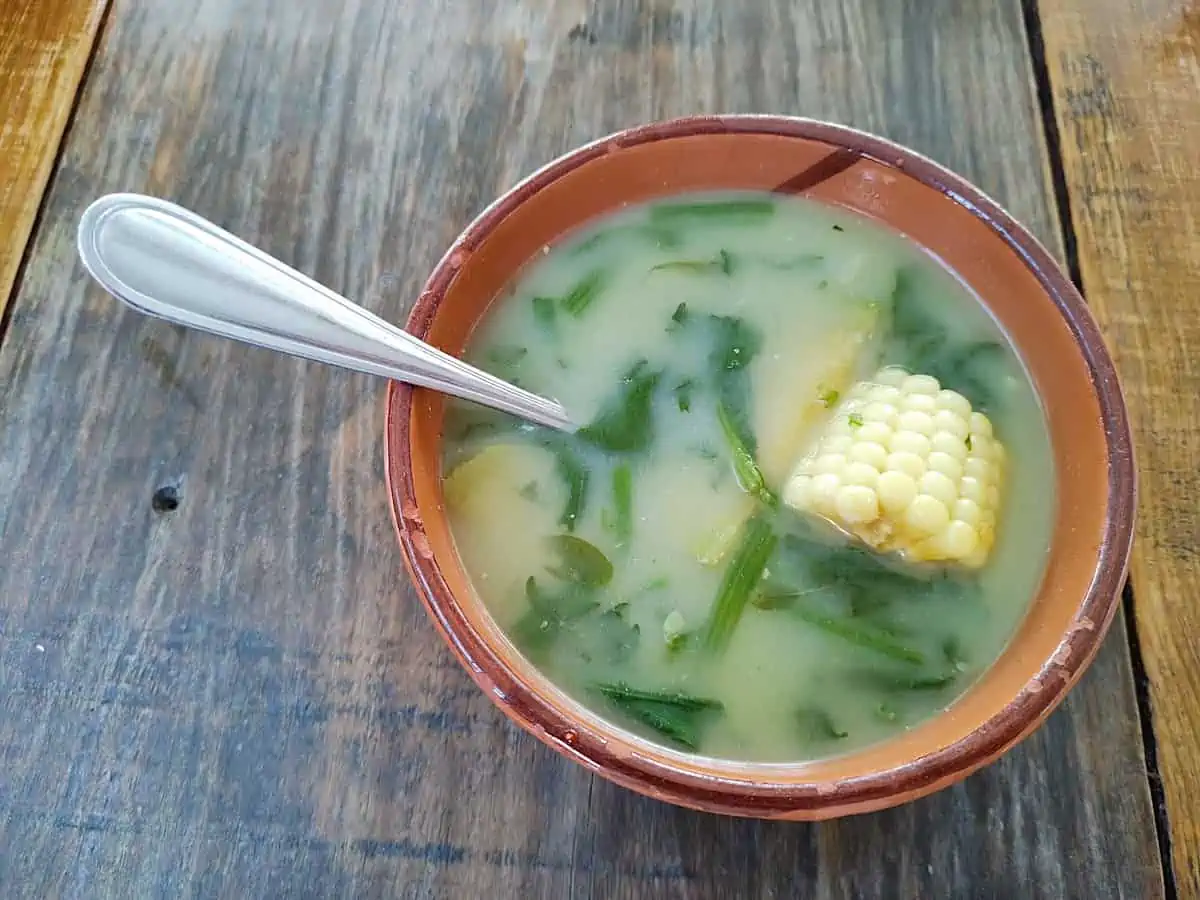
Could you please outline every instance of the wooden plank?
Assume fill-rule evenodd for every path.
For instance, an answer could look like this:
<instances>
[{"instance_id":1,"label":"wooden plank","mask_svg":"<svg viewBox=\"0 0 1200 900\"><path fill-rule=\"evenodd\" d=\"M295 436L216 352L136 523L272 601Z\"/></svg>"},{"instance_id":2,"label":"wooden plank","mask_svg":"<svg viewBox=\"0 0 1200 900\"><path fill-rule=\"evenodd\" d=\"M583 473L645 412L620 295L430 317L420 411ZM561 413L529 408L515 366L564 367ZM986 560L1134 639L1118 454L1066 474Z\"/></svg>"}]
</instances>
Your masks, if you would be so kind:
<instances>
[{"instance_id":1,"label":"wooden plank","mask_svg":"<svg viewBox=\"0 0 1200 900\"><path fill-rule=\"evenodd\" d=\"M974 178L1055 247L1059 246L1018 3L680 0L436 2L249 0L130 0L117 5L78 115L0 354L0 753L0 880L7 896L791 897L1155 897L1163 893L1122 623L1085 680L1034 739L965 784L898 811L822 826L767 824L703 816L644 800L592 778L508 725L451 661L402 576L381 481L382 385L163 326L123 310L85 281L73 257L77 213L103 190L140 189L180 201L392 319L401 317L431 265L470 217L520 176L576 143L645 119L712 110L791 112L833 118L894 136Z\"/></svg>"},{"instance_id":2,"label":"wooden plank","mask_svg":"<svg viewBox=\"0 0 1200 900\"><path fill-rule=\"evenodd\" d=\"M1149 684L1158 755L1180 896L1200 897L1200 820L1195 801L1200 785L1200 653L1194 635L1200 615L1191 601L1200 583L1200 513L1196 512L1200 481L1195 452L1200 433L1200 244L1200 9L1185 0L1040 0L1046 51L1084 287L1114 351L1131 408L1141 475L1139 519L1132 570L1137 628Z\"/></svg>"},{"instance_id":3,"label":"wooden plank","mask_svg":"<svg viewBox=\"0 0 1200 900\"><path fill-rule=\"evenodd\" d=\"M5 309L47 183L67 120L102 18L106 0L6 0L0 7L0 136L0 315Z\"/></svg>"}]
</instances>

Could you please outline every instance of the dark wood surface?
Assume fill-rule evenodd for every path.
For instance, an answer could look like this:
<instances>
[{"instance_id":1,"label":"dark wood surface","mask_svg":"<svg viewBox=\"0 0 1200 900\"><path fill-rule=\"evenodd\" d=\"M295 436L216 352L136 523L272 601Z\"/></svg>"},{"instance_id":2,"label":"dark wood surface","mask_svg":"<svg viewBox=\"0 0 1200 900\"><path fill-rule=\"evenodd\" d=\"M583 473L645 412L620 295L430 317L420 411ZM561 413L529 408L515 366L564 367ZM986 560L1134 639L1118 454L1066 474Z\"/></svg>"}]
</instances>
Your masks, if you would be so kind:
<instances>
[{"instance_id":1,"label":"dark wood surface","mask_svg":"<svg viewBox=\"0 0 1200 900\"><path fill-rule=\"evenodd\" d=\"M181 202L391 319L401 318L428 269L469 218L525 173L581 141L647 119L704 111L781 112L835 119L906 142L978 182L1058 252L1062 246L1023 10L1017 0L686 0L389 2L384 0L115 0L14 303L0 363L0 896L6 898L249 897L889 897L1154 898L1165 894L1126 632L1119 619L1091 671L1043 728L1002 760L958 786L895 811L819 825L748 822L696 814L640 798L592 777L508 724L462 673L434 634L402 572L382 488L382 384L177 330L128 313L86 282L74 256L73 231L81 208L105 190L142 190Z\"/></svg>"}]
</instances>

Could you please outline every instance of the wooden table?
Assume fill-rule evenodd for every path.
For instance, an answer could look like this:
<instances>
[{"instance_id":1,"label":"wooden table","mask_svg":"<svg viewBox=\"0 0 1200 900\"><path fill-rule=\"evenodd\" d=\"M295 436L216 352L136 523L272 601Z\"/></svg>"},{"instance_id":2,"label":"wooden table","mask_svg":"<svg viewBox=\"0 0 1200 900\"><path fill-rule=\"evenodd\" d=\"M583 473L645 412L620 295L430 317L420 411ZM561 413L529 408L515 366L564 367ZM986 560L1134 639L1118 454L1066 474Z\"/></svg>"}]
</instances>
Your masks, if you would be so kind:
<instances>
[{"instance_id":1,"label":"wooden table","mask_svg":"<svg viewBox=\"0 0 1200 900\"><path fill-rule=\"evenodd\" d=\"M1184 0L607 0L111 0L4 0L0 7L0 304L8 303L0 355L0 896L6 898L293 897L742 897L1105 898L1200 897L1200 652L1197 648L1200 497L1200 7ZM432 264L471 215L524 174L573 145L638 121L704 111L775 112L829 118L881 133L928 153L993 193L1067 262L1098 314L1117 357L1138 431L1143 496L1130 593L1098 660L1061 709L1030 740L961 785L897 810L819 826L720 819L651 802L592 777L508 724L455 665L403 577L382 487L382 384L173 329L127 312L86 281L72 242L80 210L99 193L125 188L177 199L391 319L400 319Z\"/></svg>"}]
</instances>

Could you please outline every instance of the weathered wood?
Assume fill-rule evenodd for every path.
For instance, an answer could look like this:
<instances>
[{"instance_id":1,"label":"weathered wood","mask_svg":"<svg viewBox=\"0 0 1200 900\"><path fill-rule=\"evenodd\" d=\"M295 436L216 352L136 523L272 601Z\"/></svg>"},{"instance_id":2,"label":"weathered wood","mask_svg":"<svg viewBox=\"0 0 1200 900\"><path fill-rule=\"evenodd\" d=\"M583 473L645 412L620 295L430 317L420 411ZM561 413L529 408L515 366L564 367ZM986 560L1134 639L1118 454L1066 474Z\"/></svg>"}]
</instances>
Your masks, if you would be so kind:
<instances>
[{"instance_id":1,"label":"weathered wood","mask_svg":"<svg viewBox=\"0 0 1200 900\"><path fill-rule=\"evenodd\" d=\"M4 311L50 174L68 116L101 22L105 0L5 0L0 6L0 315Z\"/></svg>"},{"instance_id":2,"label":"weathered wood","mask_svg":"<svg viewBox=\"0 0 1200 900\"><path fill-rule=\"evenodd\" d=\"M1200 9L1185 0L1040 0L1044 37L1071 208L1079 240L1078 256L1085 290L1115 353L1131 408L1141 475L1139 521L1132 570L1137 626L1147 676L1180 897L1200 897L1200 819L1195 810L1200 787L1200 658L1195 637L1200 615L1193 601L1200 578L1200 458L1200 367L1200 243Z\"/></svg>"},{"instance_id":3,"label":"weathered wood","mask_svg":"<svg viewBox=\"0 0 1200 900\"><path fill-rule=\"evenodd\" d=\"M472 214L520 176L576 143L645 119L708 110L791 112L833 118L895 136L974 178L1054 246L1059 246L1018 3L768 0L444 2L248 0L129 0L117 6L77 118L0 355L0 881L6 896L796 897L1156 897L1162 889L1123 628L1119 623L1088 678L1034 739L965 784L899 811L823 826L767 824L701 816L641 799L593 778L508 725L451 661L402 576L381 483L381 384L172 329L127 312L86 282L73 258L73 226L83 205L106 189L146 190L184 203L387 316L399 319L435 259Z\"/></svg>"}]
</instances>

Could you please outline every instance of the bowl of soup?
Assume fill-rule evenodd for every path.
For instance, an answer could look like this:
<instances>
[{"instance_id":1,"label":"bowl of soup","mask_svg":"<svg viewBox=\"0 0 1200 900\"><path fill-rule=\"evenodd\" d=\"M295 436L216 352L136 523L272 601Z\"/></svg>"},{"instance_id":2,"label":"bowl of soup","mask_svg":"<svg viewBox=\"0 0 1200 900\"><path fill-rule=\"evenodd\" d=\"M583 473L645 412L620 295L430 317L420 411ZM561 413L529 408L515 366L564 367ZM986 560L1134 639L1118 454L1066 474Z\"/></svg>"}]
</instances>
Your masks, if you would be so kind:
<instances>
[{"instance_id":1,"label":"bowl of soup","mask_svg":"<svg viewBox=\"0 0 1200 900\"><path fill-rule=\"evenodd\" d=\"M473 679L506 715L555 750L612 781L652 797L705 811L766 818L819 819L878 809L934 792L995 759L1042 723L1091 662L1118 604L1130 547L1136 487L1128 420L1112 362L1083 300L1045 249L980 190L921 155L874 136L831 124L782 117L728 116L668 121L612 135L567 154L520 183L476 218L438 264L406 323L412 333L516 384L562 402L579 428L555 432L430 392L393 384L386 404L387 481L406 566L436 626Z\"/></svg>"}]
</instances>

